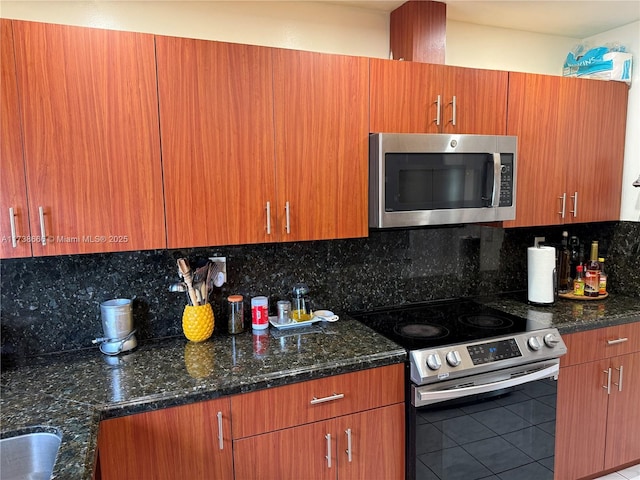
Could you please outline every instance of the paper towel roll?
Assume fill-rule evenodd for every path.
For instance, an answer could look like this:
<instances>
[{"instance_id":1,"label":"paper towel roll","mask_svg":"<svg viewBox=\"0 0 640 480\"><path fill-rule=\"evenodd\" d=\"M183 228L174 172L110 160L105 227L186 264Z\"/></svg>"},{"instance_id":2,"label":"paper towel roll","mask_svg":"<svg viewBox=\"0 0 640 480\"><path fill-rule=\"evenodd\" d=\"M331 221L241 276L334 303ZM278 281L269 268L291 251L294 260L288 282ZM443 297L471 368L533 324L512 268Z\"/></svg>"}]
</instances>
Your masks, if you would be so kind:
<instances>
[{"instance_id":1,"label":"paper towel roll","mask_svg":"<svg viewBox=\"0 0 640 480\"><path fill-rule=\"evenodd\" d=\"M555 247L545 246L539 247L529 247L527 252L528 270L528 301L541 304L549 304L554 302L554 292L556 257Z\"/></svg>"}]
</instances>

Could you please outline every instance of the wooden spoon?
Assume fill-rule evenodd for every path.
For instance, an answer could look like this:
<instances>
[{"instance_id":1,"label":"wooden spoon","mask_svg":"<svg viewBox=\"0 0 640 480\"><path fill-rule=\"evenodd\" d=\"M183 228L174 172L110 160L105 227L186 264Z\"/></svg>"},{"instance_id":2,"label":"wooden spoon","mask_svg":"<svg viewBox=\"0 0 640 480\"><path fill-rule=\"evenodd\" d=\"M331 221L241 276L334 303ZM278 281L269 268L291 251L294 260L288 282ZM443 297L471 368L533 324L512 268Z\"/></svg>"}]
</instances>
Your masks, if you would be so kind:
<instances>
[{"instance_id":1,"label":"wooden spoon","mask_svg":"<svg viewBox=\"0 0 640 480\"><path fill-rule=\"evenodd\" d=\"M177 260L178 268L188 289L189 297L191 301L193 306L199 306L200 304L198 300L197 294L193 286L193 274L191 269L186 259L182 258Z\"/></svg>"}]
</instances>

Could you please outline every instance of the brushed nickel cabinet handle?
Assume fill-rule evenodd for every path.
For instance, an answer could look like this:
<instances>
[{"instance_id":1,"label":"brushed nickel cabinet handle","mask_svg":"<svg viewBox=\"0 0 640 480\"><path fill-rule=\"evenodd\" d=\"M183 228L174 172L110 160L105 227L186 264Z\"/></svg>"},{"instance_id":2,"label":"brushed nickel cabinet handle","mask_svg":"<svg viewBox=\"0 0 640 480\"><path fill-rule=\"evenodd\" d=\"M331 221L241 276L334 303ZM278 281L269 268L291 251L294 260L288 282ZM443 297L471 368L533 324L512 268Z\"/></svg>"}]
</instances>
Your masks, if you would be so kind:
<instances>
[{"instance_id":1,"label":"brushed nickel cabinet handle","mask_svg":"<svg viewBox=\"0 0 640 480\"><path fill-rule=\"evenodd\" d=\"M46 233L44 215L44 208L41 206L39 206L39 217L40 221L41 237L41 242L43 246L47 246L46 237Z\"/></svg>"},{"instance_id":2,"label":"brushed nickel cabinet handle","mask_svg":"<svg viewBox=\"0 0 640 480\"><path fill-rule=\"evenodd\" d=\"M268 200L266 203L266 231L269 236L271 233L271 220L270 203Z\"/></svg>"},{"instance_id":3,"label":"brushed nickel cabinet handle","mask_svg":"<svg viewBox=\"0 0 640 480\"><path fill-rule=\"evenodd\" d=\"M327 456L325 457L327 460L327 464L328 468L331 468L332 464L331 463L331 434L327 434L326 433L325 438L327 441Z\"/></svg>"},{"instance_id":4,"label":"brushed nickel cabinet handle","mask_svg":"<svg viewBox=\"0 0 640 480\"><path fill-rule=\"evenodd\" d=\"M289 234L290 234L290 205L288 201L287 201L285 205L286 219L286 233Z\"/></svg>"},{"instance_id":5,"label":"brushed nickel cabinet handle","mask_svg":"<svg viewBox=\"0 0 640 480\"><path fill-rule=\"evenodd\" d=\"M577 217L577 213L578 197L578 192L576 191L571 197L573 200L573 210L570 211L573 215L574 218Z\"/></svg>"},{"instance_id":6,"label":"brushed nickel cabinet handle","mask_svg":"<svg viewBox=\"0 0 640 480\"><path fill-rule=\"evenodd\" d=\"M610 395L611 391L611 377L612 369L610 368L607 369L609 370L604 370L603 373L607 375L607 385L604 385L601 387L607 390L607 394Z\"/></svg>"},{"instance_id":7,"label":"brushed nickel cabinet handle","mask_svg":"<svg viewBox=\"0 0 640 480\"><path fill-rule=\"evenodd\" d=\"M13 248L17 248L17 238L15 220L15 216L13 207L10 207L9 210L10 223L11 237L12 246Z\"/></svg>"},{"instance_id":8,"label":"brushed nickel cabinet handle","mask_svg":"<svg viewBox=\"0 0 640 480\"><path fill-rule=\"evenodd\" d=\"M344 398L345 394L340 394L334 393L333 395L325 397L320 398L314 397L313 398L310 402L311 405L314 405L327 402L336 400Z\"/></svg>"},{"instance_id":9,"label":"brushed nickel cabinet handle","mask_svg":"<svg viewBox=\"0 0 640 480\"><path fill-rule=\"evenodd\" d=\"M453 95L451 104L452 106L452 120L451 122L453 126L456 126L457 110L457 105L456 96L454 96Z\"/></svg>"},{"instance_id":10,"label":"brushed nickel cabinet handle","mask_svg":"<svg viewBox=\"0 0 640 480\"><path fill-rule=\"evenodd\" d=\"M219 446L219 450L223 450L224 448L223 427L223 422L222 413L220 410L217 414L218 424L218 432Z\"/></svg>"},{"instance_id":11,"label":"brushed nickel cabinet handle","mask_svg":"<svg viewBox=\"0 0 640 480\"><path fill-rule=\"evenodd\" d=\"M436 117L435 122L437 126L440 126L441 114L441 97L442 96L438 95L436 101L434 102L436 105Z\"/></svg>"},{"instance_id":12,"label":"brushed nickel cabinet handle","mask_svg":"<svg viewBox=\"0 0 640 480\"><path fill-rule=\"evenodd\" d=\"M561 201L561 206L562 204L561 211L557 213L559 213L563 219L565 218L566 200L566 192L565 192L561 195L563 196L558 197Z\"/></svg>"},{"instance_id":13,"label":"brushed nickel cabinet handle","mask_svg":"<svg viewBox=\"0 0 640 480\"><path fill-rule=\"evenodd\" d=\"M350 428L344 431L347 437L347 449L346 451L348 459L348 462L352 463L352 437L351 433L352 433Z\"/></svg>"},{"instance_id":14,"label":"brushed nickel cabinet handle","mask_svg":"<svg viewBox=\"0 0 640 480\"><path fill-rule=\"evenodd\" d=\"M613 383L618 387L618 391L621 392L622 392L623 375L623 367L622 365L618 368L615 369L619 372L618 379L618 383Z\"/></svg>"},{"instance_id":15,"label":"brushed nickel cabinet handle","mask_svg":"<svg viewBox=\"0 0 640 480\"><path fill-rule=\"evenodd\" d=\"M607 340L607 344L609 345L613 345L623 343L629 340L625 336L624 338L620 338L613 340Z\"/></svg>"}]
</instances>

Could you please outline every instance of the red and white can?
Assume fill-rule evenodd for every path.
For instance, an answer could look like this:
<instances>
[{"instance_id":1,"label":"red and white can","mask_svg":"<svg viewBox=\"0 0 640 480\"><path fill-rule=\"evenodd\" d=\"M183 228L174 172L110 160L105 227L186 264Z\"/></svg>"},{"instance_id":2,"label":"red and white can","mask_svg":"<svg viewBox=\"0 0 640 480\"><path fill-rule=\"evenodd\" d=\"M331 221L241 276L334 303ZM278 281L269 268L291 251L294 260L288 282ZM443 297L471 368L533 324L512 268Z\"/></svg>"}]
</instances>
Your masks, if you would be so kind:
<instances>
[{"instance_id":1,"label":"red and white can","mask_svg":"<svg viewBox=\"0 0 640 480\"><path fill-rule=\"evenodd\" d=\"M264 296L259 296L251 298L252 325L252 328L256 330L265 329L268 327L268 298Z\"/></svg>"}]
</instances>

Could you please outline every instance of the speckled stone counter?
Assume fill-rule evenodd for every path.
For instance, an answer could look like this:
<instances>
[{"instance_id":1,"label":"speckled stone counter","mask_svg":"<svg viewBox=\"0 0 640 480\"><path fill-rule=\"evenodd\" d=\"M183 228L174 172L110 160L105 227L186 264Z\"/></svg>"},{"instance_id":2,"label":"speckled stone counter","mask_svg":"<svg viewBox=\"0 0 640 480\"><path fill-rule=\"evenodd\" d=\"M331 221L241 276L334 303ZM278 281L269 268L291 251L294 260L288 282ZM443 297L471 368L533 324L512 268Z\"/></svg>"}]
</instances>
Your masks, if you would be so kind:
<instances>
[{"instance_id":1,"label":"speckled stone counter","mask_svg":"<svg viewBox=\"0 0 640 480\"><path fill-rule=\"evenodd\" d=\"M627 323L640 321L640 297L634 297L612 294L606 298L597 300L572 300L560 298L552 305L546 306L529 304L526 300L526 292L483 299L483 302L495 308L528 319L527 328L531 330L552 327L557 328L561 334L566 334Z\"/></svg>"},{"instance_id":2,"label":"speckled stone counter","mask_svg":"<svg viewBox=\"0 0 640 480\"><path fill-rule=\"evenodd\" d=\"M68 479L91 479L95 457L98 423L102 419L167 407L327 376L402 362L407 358L405 350L344 315L340 321L286 330L271 330L258 337L249 330L235 336L218 336L200 344L193 344L180 337L144 344L131 353L117 357L106 357L96 349L35 359L30 365L4 370L1 379L2 392L1 403L3 436L37 425L61 429L63 438L53 478Z\"/></svg>"}]
</instances>

